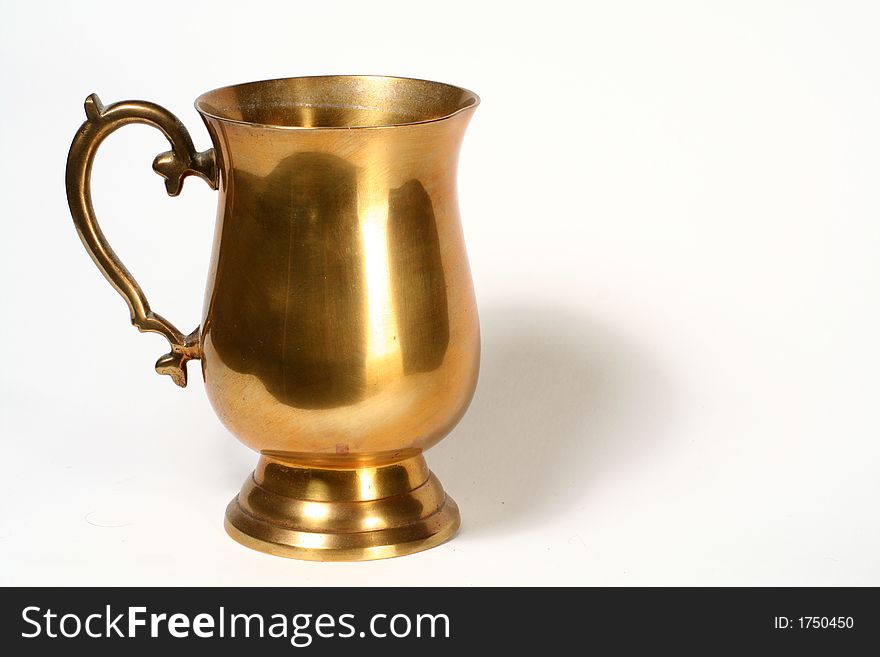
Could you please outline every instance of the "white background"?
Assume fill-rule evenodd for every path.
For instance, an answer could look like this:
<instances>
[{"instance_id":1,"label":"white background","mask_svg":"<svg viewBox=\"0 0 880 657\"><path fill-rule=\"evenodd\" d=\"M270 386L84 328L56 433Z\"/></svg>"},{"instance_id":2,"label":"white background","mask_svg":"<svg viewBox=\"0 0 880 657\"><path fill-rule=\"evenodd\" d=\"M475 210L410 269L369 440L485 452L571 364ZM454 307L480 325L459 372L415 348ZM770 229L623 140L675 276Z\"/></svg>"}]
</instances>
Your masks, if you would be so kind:
<instances>
[{"instance_id":1,"label":"white background","mask_svg":"<svg viewBox=\"0 0 880 657\"><path fill-rule=\"evenodd\" d=\"M880 585L880 41L877 3L781 2L399 3L136 2L14 3L3 0L0 33L2 114L0 172L0 344L3 520L0 524L0 584L347 584ZM167 348L162 337L138 334L129 324L126 306L93 266L74 232L63 189L64 162L88 92L108 102L137 97L167 106L187 124L200 150L211 145L191 102L201 91L240 81L320 73L377 73L436 79L471 88L484 99L466 136L460 171L461 208L483 324L483 368L477 396L460 426L427 459L463 510L463 529L451 543L421 554L380 562L328 565L279 559L247 550L224 535L223 510L257 460L219 424L206 399L195 362L185 391L153 372L153 363ZM95 205L108 237L162 314L187 331L198 323L217 197L199 179L189 180L180 198L169 199L149 163L167 144L159 133L137 125L105 142L94 171Z\"/></svg>"}]
</instances>

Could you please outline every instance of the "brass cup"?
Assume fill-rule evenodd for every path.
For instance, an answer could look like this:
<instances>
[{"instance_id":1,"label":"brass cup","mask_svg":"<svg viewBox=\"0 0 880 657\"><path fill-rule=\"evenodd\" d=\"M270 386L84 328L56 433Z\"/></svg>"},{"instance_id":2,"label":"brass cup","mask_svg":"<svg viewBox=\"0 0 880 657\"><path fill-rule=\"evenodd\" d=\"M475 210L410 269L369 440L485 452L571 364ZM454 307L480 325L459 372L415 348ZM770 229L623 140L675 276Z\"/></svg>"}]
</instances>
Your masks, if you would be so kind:
<instances>
[{"instance_id":1,"label":"brass cup","mask_svg":"<svg viewBox=\"0 0 880 657\"><path fill-rule=\"evenodd\" d=\"M195 102L215 147L198 153L182 123L164 108L143 101L125 101L104 107L94 94L85 101L87 119L74 138L68 160L66 183L71 213L83 243L100 270L125 299L138 330L162 333L172 348L155 366L182 387L187 383L187 360L200 359L208 397L222 422L240 440L262 454L257 468L226 510L227 533L246 546L272 554L310 560L367 560L402 555L435 546L453 536L459 525L459 510L427 466L421 453L442 439L462 417L473 395L479 368L479 324L456 198L456 165L464 131L480 99L468 90L436 82L379 76L322 76L254 82L217 89L200 96ZM185 176L199 175L221 194L201 326L186 335L151 310L144 293L110 247L96 222L90 191L90 173L96 150L106 136L127 123L147 123L164 132L172 147L153 161L171 196L179 194Z\"/></svg>"}]
</instances>

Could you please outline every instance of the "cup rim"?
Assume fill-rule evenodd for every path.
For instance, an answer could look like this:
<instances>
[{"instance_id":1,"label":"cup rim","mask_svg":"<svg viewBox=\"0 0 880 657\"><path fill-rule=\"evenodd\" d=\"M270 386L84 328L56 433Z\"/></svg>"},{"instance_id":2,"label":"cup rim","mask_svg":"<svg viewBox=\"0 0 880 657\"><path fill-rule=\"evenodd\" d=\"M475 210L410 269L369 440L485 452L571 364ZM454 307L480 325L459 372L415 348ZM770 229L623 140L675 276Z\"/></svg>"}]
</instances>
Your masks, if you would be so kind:
<instances>
[{"instance_id":1,"label":"cup rim","mask_svg":"<svg viewBox=\"0 0 880 657\"><path fill-rule=\"evenodd\" d=\"M470 90L460 86L426 79L398 76L377 75L345 74L341 75L319 75L283 77L252 81L221 86L200 94L194 102L195 109L204 117L226 123L282 130L369 130L399 128L440 122L448 120L464 112L475 109L481 102L480 97ZM208 98L214 95L247 87L303 79L355 79L355 78L423 83L449 89L460 93L465 99L459 108L442 115L414 121L349 126L341 125L319 126L307 126L285 125L252 121L225 116L219 111L206 109Z\"/></svg>"}]
</instances>

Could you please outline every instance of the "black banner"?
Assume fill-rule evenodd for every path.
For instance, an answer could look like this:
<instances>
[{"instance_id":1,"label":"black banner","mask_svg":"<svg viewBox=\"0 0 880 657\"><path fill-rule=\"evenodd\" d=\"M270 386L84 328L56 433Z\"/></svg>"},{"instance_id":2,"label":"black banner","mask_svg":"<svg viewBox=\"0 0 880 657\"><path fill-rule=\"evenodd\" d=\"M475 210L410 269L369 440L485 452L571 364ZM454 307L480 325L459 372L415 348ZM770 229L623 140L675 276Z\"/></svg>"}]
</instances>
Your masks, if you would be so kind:
<instances>
[{"instance_id":1,"label":"black banner","mask_svg":"<svg viewBox=\"0 0 880 657\"><path fill-rule=\"evenodd\" d=\"M141 588L12 588L3 590L0 620L4 653L18 655L37 648L39 654L60 654L64 650L84 650L90 655L193 654L193 650L246 650L255 655L308 654L337 654L352 649L369 653L431 655L485 646L495 651L509 650L518 655L551 648L575 653L601 648L624 653L653 646L659 651L692 649L707 654L730 650L834 654L877 648L880 603L875 589L815 588L769 589L600 589L494 588L490 589L358 588L323 589L315 588Z\"/></svg>"}]
</instances>

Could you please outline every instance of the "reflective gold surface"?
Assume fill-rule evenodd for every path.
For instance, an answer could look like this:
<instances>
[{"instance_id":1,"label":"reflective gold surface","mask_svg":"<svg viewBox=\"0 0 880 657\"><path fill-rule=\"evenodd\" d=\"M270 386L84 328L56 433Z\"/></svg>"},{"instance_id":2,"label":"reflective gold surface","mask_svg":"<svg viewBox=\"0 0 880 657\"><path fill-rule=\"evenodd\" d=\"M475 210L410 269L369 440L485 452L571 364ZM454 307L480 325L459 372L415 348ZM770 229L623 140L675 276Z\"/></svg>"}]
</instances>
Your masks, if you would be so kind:
<instances>
[{"instance_id":1,"label":"reflective gold surface","mask_svg":"<svg viewBox=\"0 0 880 657\"><path fill-rule=\"evenodd\" d=\"M227 509L226 528L230 535L243 544L275 555L312 560L349 560L376 559L403 555L431 547L449 539L459 527L459 513L455 502L448 497L437 479L428 469L423 457L418 456L392 464L346 470L305 468L264 456L253 475Z\"/></svg>"},{"instance_id":2,"label":"reflective gold surface","mask_svg":"<svg viewBox=\"0 0 880 657\"><path fill-rule=\"evenodd\" d=\"M449 85L410 79L364 76L331 76L268 81L234 86L203 94L196 103L214 142L213 150L196 154L183 126L164 110L148 103L124 102L105 109L95 102L72 148L68 168L68 197L80 235L99 267L130 304L134 323L142 330L157 330L168 337L173 349L156 367L184 386L186 360L200 357L207 393L220 419L239 439L263 455L259 467L227 509L227 531L242 543L274 554L320 560L383 558L424 549L451 537L458 525L458 510L426 467L420 454L447 434L462 416L473 394L479 366L479 325L456 199L456 168L461 139L478 99L473 93ZM174 150L158 157L154 166L167 178L169 194L178 192L184 175L198 174L217 185L220 204L201 328L186 337L150 310L143 293L109 248L97 227L88 194L88 177L95 149L106 134L131 120L155 124L168 136Z\"/></svg>"},{"instance_id":3,"label":"reflective gold surface","mask_svg":"<svg viewBox=\"0 0 880 657\"><path fill-rule=\"evenodd\" d=\"M196 152L189 134L177 118L162 107L144 101L124 101L105 108L95 93L85 100L86 120L76 134L69 152L66 174L66 188L70 210L80 237L93 260L114 288L122 295L129 307L132 322L140 331L161 333L169 340L172 351L159 359L155 366L158 372L169 375L179 386L185 386L187 381L186 361L199 357L198 329L186 336L166 319L152 311L144 293L109 245L96 220L91 200L90 181L92 167L97 150L105 138L122 126L133 123L143 123L157 128L166 136L173 149L155 157L153 168L166 179L166 190L172 197L180 193L183 179L189 175L201 175L215 190L217 174L213 148L203 152Z\"/></svg>"}]
</instances>

